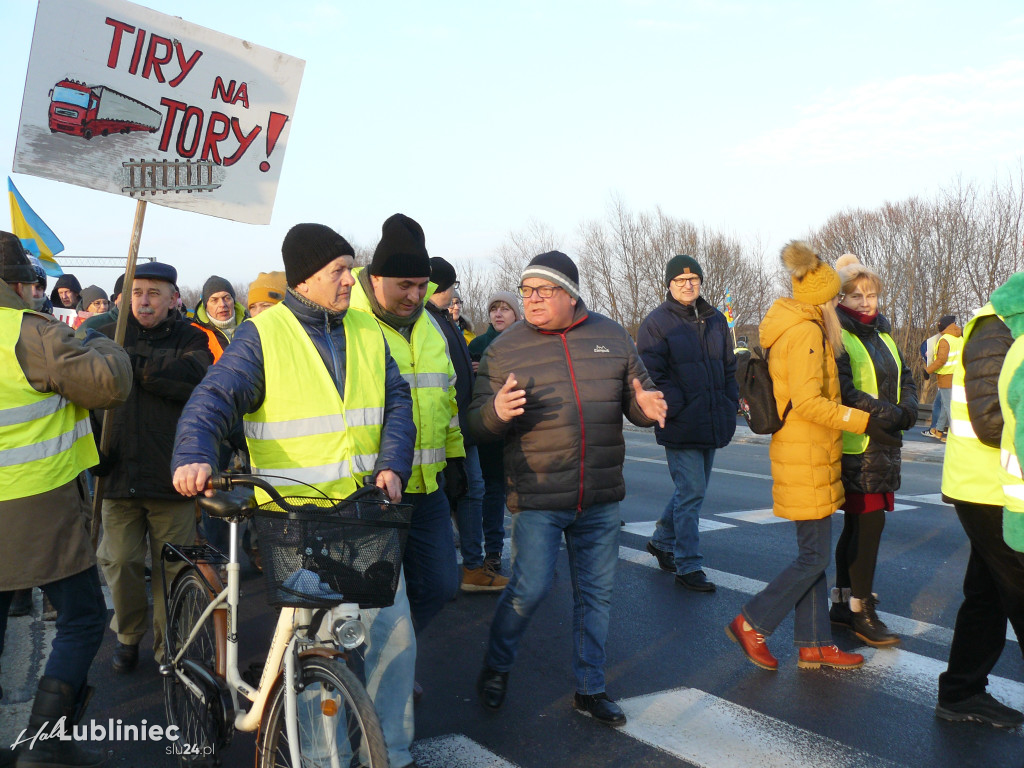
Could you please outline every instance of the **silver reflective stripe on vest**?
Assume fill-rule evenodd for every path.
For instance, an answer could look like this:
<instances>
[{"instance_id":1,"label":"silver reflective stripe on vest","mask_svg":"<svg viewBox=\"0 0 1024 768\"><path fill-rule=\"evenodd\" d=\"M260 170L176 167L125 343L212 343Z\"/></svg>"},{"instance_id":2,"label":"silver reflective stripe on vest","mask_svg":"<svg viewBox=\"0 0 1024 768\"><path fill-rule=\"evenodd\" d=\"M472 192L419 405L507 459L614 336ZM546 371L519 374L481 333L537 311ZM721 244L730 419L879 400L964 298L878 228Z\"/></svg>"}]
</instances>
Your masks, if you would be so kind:
<instances>
[{"instance_id":1,"label":"silver reflective stripe on vest","mask_svg":"<svg viewBox=\"0 0 1024 768\"><path fill-rule=\"evenodd\" d=\"M453 429L459 426L459 420L457 415L452 417L449 423L449 429Z\"/></svg>"},{"instance_id":2,"label":"silver reflective stripe on vest","mask_svg":"<svg viewBox=\"0 0 1024 768\"><path fill-rule=\"evenodd\" d=\"M446 462L445 448L440 448L415 450L413 461L414 466L421 466L431 464Z\"/></svg>"},{"instance_id":3,"label":"silver reflective stripe on vest","mask_svg":"<svg viewBox=\"0 0 1024 768\"><path fill-rule=\"evenodd\" d=\"M954 384L951 388L951 402L967 403L966 394L966 390L964 385L960 385Z\"/></svg>"},{"instance_id":4,"label":"silver reflective stripe on vest","mask_svg":"<svg viewBox=\"0 0 1024 768\"><path fill-rule=\"evenodd\" d=\"M333 482L342 478L351 477L348 461L341 462L313 467L294 467L275 469L252 467L252 473L264 478L275 487L299 485L304 483L314 485ZM351 460L357 473L372 472L377 459L377 454L353 456Z\"/></svg>"},{"instance_id":5,"label":"silver reflective stripe on vest","mask_svg":"<svg viewBox=\"0 0 1024 768\"><path fill-rule=\"evenodd\" d=\"M55 395L30 404L0 410L0 427L4 427L27 423L38 419L58 413L68 405L69 401L62 396Z\"/></svg>"},{"instance_id":6,"label":"silver reflective stripe on vest","mask_svg":"<svg viewBox=\"0 0 1024 768\"><path fill-rule=\"evenodd\" d=\"M1017 484L1011 485L1004 485L1003 488L1005 495L1020 500L1024 500L1024 486Z\"/></svg>"},{"instance_id":7,"label":"silver reflective stripe on vest","mask_svg":"<svg viewBox=\"0 0 1024 768\"><path fill-rule=\"evenodd\" d=\"M1024 479L1022 475L1020 466L1016 455L1005 448L1001 450L1000 458L1002 467L1010 474L1017 478Z\"/></svg>"},{"instance_id":8,"label":"silver reflective stripe on vest","mask_svg":"<svg viewBox=\"0 0 1024 768\"><path fill-rule=\"evenodd\" d=\"M346 428L346 419L349 426L358 427L383 424L384 408L349 409L344 414L333 414L276 422L264 422L246 421L244 427L246 437L251 439L274 440L301 437L313 437L325 434L344 432Z\"/></svg>"},{"instance_id":9,"label":"silver reflective stripe on vest","mask_svg":"<svg viewBox=\"0 0 1024 768\"><path fill-rule=\"evenodd\" d=\"M26 446L0 451L0 467L10 467L56 456L70 449L77 440L92 433L90 421L88 417L78 421L72 430L41 442Z\"/></svg>"},{"instance_id":10,"label":"silver reflective stripe on vest","mask_svg":"<svg viewBox=\"0 0 1024 768\"><path fill-rule=\"evenodd\" d=\"M977 436L970 421L959 419L950 419L950 431L954 436L977 439Z\"/></svg>"},{"instance_id":11,"label":"silver reflective stripe on vest","mask_svg":"<svg viewBox=\"0 0 1024 768\"><path fill-rule=\"evenodd\" d=\"M447 391L449 387L449 377L447 373L424 373L420 374L410 373L401 374L403 379L409 384L410 388L422 388L435 387Z\"/></svg>"}]
</instances>

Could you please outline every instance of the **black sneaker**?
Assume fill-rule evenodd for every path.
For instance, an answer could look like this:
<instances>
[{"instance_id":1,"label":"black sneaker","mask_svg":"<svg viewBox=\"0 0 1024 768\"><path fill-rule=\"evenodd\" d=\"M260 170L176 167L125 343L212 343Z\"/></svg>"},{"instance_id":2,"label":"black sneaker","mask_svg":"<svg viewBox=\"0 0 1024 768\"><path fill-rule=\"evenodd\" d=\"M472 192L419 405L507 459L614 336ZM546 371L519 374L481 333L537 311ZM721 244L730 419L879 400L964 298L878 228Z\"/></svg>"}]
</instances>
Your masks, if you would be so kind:
<instances>
[{"instance_id":1,"label":"black sneaker","mask_svg":"<svg viewBox=\"0 0 1024 768\"><path fill-rule=\"evenodd\" d=\"M702 569L682 575L676 575L675 582L689 590L701 592L715 592L716 588L715 584L709 581Z\"/></svg>"},{"instance_id":2,"label":"black sneaker","mask_svg":"<svg viewBox=\"0 0 1024 768\"><path fill-rule=\"evenodd\" d=\"M507 691L508 672L500 672L485 666L481 669L477 683L477 691L482 705L488 710L497 711L503 706Z\"/></svg>"},{"instance_id":3,"label":"black sneaker","mask_svg":"<svg viewBox=\"0 0 1024 768\"><path fill-rule=\"evenodd\" d=\"M982 692L959 702L944 704L940 702L935 709L937 717L951 722L963 722L970 721L988 724L1002 728L1015 728L1024 723L1024 713L1004 705L986 692Z\"/></svg>"},{"instance_id":4,"label":"black sneaker","mask_svg":"<svg viewBox=\"0 0 1024 768\"><path fill-rule=\"evenodd\" d=\"M900 638L889 630L882 620L878 617L875 608L878 599L873 596L861 600L861 611L857 612L851 611L852 622L851 627L856 635L862 640L873 647L886 647L896 645L901 642Z\"/></svg>"},{"instance_id":5,"label":"black sneaker","mask_svg":"<svg viewBox=\"0 0 1024 768\"><path fill-rule=\"evenodd\" d=\"M591 716L597 721L612 727L620 727L626 724L626 717L621 708L607 696L604 692L592 695L586 695L578 693L574 693L573 708L580 712Z\"/></svg>"},{"instance_id":6,"label":"black sneaker","mask_svg":"<svg viewBox=\"0 0 1024 768\"><path fill-rule=\"evenodd\" d=\"M675 573L675 566L673 553L662 550L658 548L649 540L646 546L647 551L657 559L660 569L667 572Z\"/></svg>"},{"instance_id":7,"label":"black sneaker","mask_svg":"<svg viewBox=\"0 0 1024 768\"><path fill-rule=\"evenodd\" d=\"M847 602L832 602L829 612L829 617L832 624L853 629L853 614Z\"/></svg>"}]
</instances>

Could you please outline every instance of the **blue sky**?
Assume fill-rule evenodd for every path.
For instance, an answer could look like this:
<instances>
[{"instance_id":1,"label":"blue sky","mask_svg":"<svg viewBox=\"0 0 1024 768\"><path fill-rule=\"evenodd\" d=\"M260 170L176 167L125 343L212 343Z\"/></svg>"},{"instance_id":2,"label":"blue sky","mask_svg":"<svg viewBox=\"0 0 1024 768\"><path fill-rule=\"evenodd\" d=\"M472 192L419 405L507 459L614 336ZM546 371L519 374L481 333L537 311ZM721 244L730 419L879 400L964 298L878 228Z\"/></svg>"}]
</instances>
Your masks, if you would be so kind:
<instances>
[{"instance_id":1,"label":"blue sky","mask_svg":"<svg viewBox=\"0 0 1024 768\"><path fill-rule=\"evenodd\" d=\"M372 245L386 216L400 210L422 223L431 255L487 261L509 234L539 220L564 236L570 255L576 227L584 220L604 217L613 196L638 210L653 208L728 232L772 252L846 207L871 207L915 195L930 196L959 176L985 184L1020 169L1024 97L1024 7L1018 2L715 2L707 1L378 3L151 0L145 6L306 60L271 225L247 225L149 205L140 252L177 265L182 285L198 285L213 272L244 283L261 271L280 268L280 243L289 226L304 220L329 224L357 244ZM62 239L69 255L126 255L136 203L127 198L18 174L19 191ZM1 98L7 109L0 125L0 157L10 171L36 7L30 0L0 0ZM83 283L112 284L113 271L75 269Z\"/></svg>"}]
</instances>

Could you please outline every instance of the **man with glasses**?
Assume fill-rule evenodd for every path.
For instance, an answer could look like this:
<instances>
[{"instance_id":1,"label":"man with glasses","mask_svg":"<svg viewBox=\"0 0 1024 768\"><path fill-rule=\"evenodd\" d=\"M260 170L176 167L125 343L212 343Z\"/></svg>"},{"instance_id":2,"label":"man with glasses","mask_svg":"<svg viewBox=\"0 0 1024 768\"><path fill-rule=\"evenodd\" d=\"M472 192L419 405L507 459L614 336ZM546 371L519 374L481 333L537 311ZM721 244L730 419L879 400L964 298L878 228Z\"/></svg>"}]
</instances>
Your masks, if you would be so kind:
<instances>
[{"instance_id":1,"label":"man with glasses","mask_svg":"<svg viewBox=\"0 0 1024 768\"><path fill-rule=\"evenodd\" d=\"M561 538L566 538L574 605L573 635L574 709L615 728L625 723L625 714L605 693L604 663L620 523L619 502L624 496L622 415L639 426L663 425L667 407L661 393L647 388L652 384L631 338L619 324L587 309L580 297L578 268L566 254L555 251L536 256L523 271L519 294L524 298L524 322L511 326L491 343L480 362L468 422L471 431L479 441L503 439L508 508L512 515L512 577L499 599L477 688L483 705L492 711L502 707L518 645L530 619L551 586Z\"/></svg>"},{"instance_id":2,"label":"man with glasses","mask_svg":"<svg viewBox=\"0 0 1024 768\"><path fill-rule=\"evenodd\" d=\"M738 389L735 377L736 362L725 315L700 296L703 273L698 261L687 255L676 255L667 263L665 275L667 298L644 319L638 331L637 344L641 357L654 382L664 394L669 408L665 426L655 429L656 441L664 447L675 490L658 521L653 538L647 544L647 550L656 557L661 569L675 574L675 583L696 592L715 592L715 585L706 578L699 546L699 514L710 478L715 451L728 445L735 431L738 402Z\"/></svg>"}]
</instances>

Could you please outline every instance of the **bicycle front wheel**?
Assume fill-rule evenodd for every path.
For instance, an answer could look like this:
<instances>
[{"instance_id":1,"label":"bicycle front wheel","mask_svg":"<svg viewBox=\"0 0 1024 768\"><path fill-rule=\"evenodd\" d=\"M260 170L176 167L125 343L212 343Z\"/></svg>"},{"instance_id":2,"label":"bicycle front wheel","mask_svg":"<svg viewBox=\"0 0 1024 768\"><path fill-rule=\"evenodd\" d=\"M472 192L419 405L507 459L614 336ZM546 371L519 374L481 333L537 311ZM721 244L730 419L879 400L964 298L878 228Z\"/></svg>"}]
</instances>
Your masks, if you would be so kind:
<instances>
[{"instance_id":1,"label":"bicycle front wheel","mask_svg":"<svg viewBox=\"0 0 1024 768\"><path fill-rule=\"evenodd\" d=\"M174 675L164 678L164 696L168 726L177 726L180 736L179 743L186 746L178 755L181 762L186 763L209 759L223 744L224 712L218 696L198 697L177 677L183 666L179 662ZM195 570L191 569L180 574L172 589L169 604L165 642L167 660L169 664L184 645L203 612L211 602L207 588ZM182 660L194 662L212 675L216 669L216 642L213 621L206 621L184 654Z\"/></svg>"},{"instance_id":2,"label":"bicycle front wheel","mask_svg":"<svg viewBox=\"0 0 1024 768\"><path fill-rule=\"evenodd\" d=\"M389 764L382 730L371 700L359 680L342 660L311 656L300 660L303 688L297 695L297 729L302 768L387 768ZM301 768L292 763L285 722L285 687L288 682L282 680L274 689L263 718L257 744L259 768Z\"/></svg>"}]
</instances>

